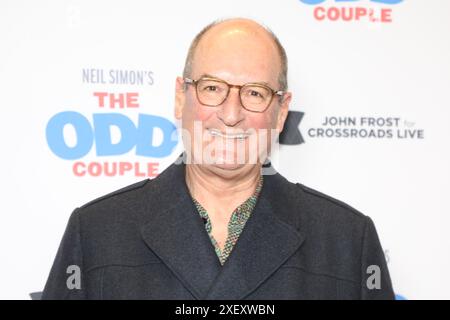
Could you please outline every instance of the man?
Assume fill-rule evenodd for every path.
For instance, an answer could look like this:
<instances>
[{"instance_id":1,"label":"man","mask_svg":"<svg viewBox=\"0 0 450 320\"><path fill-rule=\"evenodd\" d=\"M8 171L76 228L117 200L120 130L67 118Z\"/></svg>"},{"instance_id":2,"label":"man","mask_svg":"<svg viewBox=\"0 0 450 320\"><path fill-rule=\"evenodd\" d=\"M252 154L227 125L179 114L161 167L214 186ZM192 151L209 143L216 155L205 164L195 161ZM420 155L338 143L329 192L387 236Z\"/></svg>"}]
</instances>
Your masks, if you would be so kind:
<instances>
[{"instance_id":1,"label":"man","mask_svg":"<svg viewBox=\"0 0 450 320\"><path fill-rule=\"evenodd\" d=\"M347 205L300 184L291 183L279 174L263 175L263 164L268 158L274 138L267 131L282 132L292 95L287 90L287 61L285 51L274 34L254 21L246 19L229 19L211 24L199 33L192 43L187 58L183 76L176 79L175 117L182 122L185 151L180 159L154 179L143 181L93 201L75 210L71 216L43 294L44 299L387 299L394 297L387 267L374 225L370 219ZM75 271L80 271L77 285Z\"/></svg>"}]
</instances>

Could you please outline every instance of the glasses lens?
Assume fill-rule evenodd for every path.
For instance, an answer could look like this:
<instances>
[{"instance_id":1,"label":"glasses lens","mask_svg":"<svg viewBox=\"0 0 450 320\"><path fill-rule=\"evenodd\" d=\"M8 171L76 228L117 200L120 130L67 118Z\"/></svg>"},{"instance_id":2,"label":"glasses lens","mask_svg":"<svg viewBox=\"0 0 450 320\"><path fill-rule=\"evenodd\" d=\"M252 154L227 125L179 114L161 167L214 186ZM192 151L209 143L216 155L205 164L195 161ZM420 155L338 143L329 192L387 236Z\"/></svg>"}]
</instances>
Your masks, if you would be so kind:
<instances>
[{"instance_id":1,"label":"glasses lens","mask_svg":"<svg viewBox=\"0 0 450 320\"><path fill-rule=\"evenodd\" d=\"M228 93L229 87L224 83L219 81L204 79L200 79L197 83L197 89L198 97L201 103L212 106L216 106L222 103L226 97Z\"/></svg>"},{"instance_id":2,"label":"glasses lens","mask_svg":"<svg viewBox=\"0 0 450 320\"><path fill-rule=\"evenodd\" d=\"M244 106L248 109L254 111L263 111L267 107L271 100L272 94L271 90L263 86L247 85L242 88L241 93L241 99Z\"/></svg>"}]
</instances>

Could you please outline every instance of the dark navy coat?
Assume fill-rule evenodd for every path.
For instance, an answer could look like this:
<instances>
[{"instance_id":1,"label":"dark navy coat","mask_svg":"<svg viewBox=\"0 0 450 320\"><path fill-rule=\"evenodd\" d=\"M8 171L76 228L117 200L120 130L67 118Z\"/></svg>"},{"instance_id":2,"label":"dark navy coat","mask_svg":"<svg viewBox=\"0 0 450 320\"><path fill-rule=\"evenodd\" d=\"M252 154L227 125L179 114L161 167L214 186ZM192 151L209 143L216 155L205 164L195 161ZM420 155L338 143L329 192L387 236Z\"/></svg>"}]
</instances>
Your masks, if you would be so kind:
<instances>
[{"instance_id":1,"label":"dark navy coat","mask_svg":"<svg viewBox=\"0 0 450 320\"><path fill-rule=\"evenodd\" d=\"M227 261L221 266L203 222L190 197L185 181L185 164L174 163L154 179L140 182L95 200L75 210L70 218L43 293L42 299L393 299L394 295L384 255L373 223L370 218L341 202L298 183L291 183L278 173L265 176L263 187L255 208ZM78 288L68 288L68 267L74 265L79 267L82 286Z\"/></svg>"}]
</instances>

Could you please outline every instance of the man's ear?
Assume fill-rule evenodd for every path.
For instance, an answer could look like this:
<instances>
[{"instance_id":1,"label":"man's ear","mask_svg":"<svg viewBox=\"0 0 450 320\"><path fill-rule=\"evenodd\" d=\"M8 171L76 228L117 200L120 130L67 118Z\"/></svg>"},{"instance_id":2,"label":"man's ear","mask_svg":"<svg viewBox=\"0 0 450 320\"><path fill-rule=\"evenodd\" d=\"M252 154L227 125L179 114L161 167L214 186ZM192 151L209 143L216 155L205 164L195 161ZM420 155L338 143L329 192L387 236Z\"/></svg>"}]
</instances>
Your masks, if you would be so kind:
<instances>
[{"instance_id":1,"label":"man's ear","mask_svg":"<svg viewBox=\"0 0 450 320\"><path fill-rule=\"evenodd\" d=\"M174 114L176 119L181 119L183 110L185 103L185 83L183 79L184 78L178 77L176 78L175 95L175 107Z\"/></svg>"},{"instance_id":2,"label":"man's ear","mask_svg":"<svg viewBox=\"0 0 450 320\"><path fill-rule=\"evenodd\" d=\"M278 133L279 131L280 134L284 127L284 124L286 120L288 113L289 105L291 101L292 97L292 93L291 92L287 92L283 95L279 110L278 111L277 126L276 126Z\"/></svg>"}]
</instances>

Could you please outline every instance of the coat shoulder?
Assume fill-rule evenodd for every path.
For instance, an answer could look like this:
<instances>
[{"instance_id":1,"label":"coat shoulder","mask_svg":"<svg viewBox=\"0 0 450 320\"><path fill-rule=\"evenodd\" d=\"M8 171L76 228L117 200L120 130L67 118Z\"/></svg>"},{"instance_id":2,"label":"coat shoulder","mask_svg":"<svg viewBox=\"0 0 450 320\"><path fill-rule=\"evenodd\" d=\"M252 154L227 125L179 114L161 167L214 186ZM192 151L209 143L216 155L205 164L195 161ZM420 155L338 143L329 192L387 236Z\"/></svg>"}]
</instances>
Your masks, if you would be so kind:
<instances>
[{"instance_id":1,"label":"coat shoulder","mask_svg":"<svg viewBox=\"0 0 450 320\"><path fill-rule=\"evenodd\" d=\"M114 222L129 220L136 220L135 212L141 209L142 200L144 197L144 191L147 185L151 184L151 180L146 179L121 188L92 200L79 207L77 211L80 213L81 222L88 228L96 228L96 226L101 225L105 226Z\"/></svg>"},{"instance_id":2,"label":"coat shoulder","mask_svg":"<svg viewBox=\"0 0 450 320\"><path fill-rule=\"evenodd\" d=\"M269 188L270 196L278 211L283 212L282 216L287 220L292 221L296 221L299 223L315 222L327 225L332 228L334 222L341 224L348 223L362 225L366 224L367 216L348 204L329 195L300 183L290 181L281 175L277 175L269 180L274 185Z\"/></svg>"},{"instance_id":3,"label":"coat shoulder","mask_svg":"<svg viewBox=\"0 0 450 320\"><path fill-rule=\"evenodd\" d=\"M348 204L329 195L323 193L319 191L304 185L300 183L295 183L296 187L301 194L302 194L302 198L305 203L315 207L317 209L325 213L335 213L341 214L346 216L350 219L354 219L358 220L367 218L366 216L356 209Z\"/></svg>"},{"instance_id":4,"label":"coat shoulder","mask_svg":"<svg viewBox=\"0 0 450 320\"><path fill-rule=\"evenodd\" d=\"M128 196L132 195L136 193L151 181L149 179L145 179L136 183L126 186L116 190L94 199L82 205L79 209L87 209L98 204L103 204L108 202L113 200L113 202L119 198Z\"/></svg>"}]
</instances>

